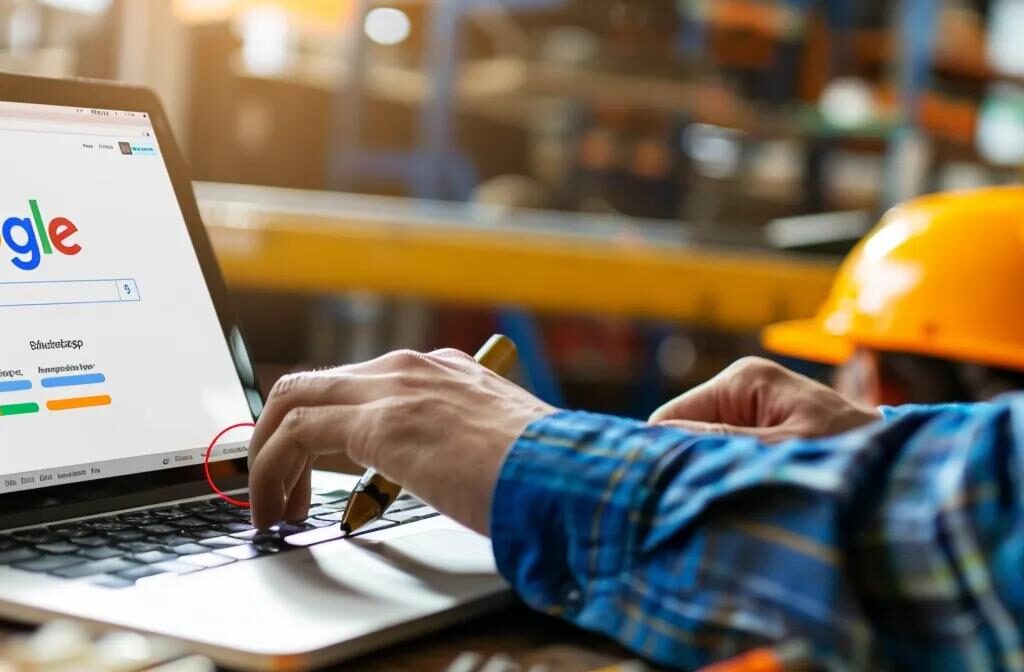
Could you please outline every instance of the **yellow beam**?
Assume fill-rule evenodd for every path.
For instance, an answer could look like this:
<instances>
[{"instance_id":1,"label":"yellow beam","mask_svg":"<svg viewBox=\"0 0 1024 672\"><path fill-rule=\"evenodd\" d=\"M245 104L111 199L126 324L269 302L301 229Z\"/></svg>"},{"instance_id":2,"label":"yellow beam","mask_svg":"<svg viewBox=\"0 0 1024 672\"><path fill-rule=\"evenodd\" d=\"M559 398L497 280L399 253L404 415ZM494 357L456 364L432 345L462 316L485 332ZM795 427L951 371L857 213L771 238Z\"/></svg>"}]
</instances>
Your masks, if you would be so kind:
<instances>
[{"instance_id":1,"label":"yellow beam","mask_svg":"<svg viewBox=\"0 0 1024 672\"><path fill-rule=\"evenodd\" d=\"M237 288L316 294L358 291L479 306L516 306L543 312L568 312L665 319L731 330L752 330L777 320L810 316L824 299L835 269L832 263L785 258L769 253L737 252L668 245L637 238L557 235L533 229L517 231L504 227L409 223L398 217L386 218L309 211L293 204L222 202L208 197L203 200L204 217L229 284Z\"/></svg>"}]
</instances>

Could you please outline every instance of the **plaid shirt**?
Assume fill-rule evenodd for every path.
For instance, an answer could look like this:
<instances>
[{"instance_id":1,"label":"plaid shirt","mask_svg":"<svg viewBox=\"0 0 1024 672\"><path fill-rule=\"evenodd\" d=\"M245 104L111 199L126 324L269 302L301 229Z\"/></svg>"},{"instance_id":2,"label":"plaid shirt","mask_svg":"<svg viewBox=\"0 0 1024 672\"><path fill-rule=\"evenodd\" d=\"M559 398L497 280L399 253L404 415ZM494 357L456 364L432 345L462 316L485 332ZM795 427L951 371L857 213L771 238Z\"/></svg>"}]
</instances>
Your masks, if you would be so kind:
<instances>
[{"instance_id":1,"label":"plaid shirt","mask_svg":"<svg viewBox=\"0 0 1024 672\"><path fill-rule=\"evenodd\" d=\"M810 644L816 663L827 669L1024 670L1024 395L985 404L882 409L887 421L838 437L766 446L751 438L696 435L677 429L581 412L561 412L532 424L511 448L497 484L492 515L492 538L499 569L529 605L613 637L652 660L686 670L754 648L799 640Z\"/></svg>"}]
</instances>

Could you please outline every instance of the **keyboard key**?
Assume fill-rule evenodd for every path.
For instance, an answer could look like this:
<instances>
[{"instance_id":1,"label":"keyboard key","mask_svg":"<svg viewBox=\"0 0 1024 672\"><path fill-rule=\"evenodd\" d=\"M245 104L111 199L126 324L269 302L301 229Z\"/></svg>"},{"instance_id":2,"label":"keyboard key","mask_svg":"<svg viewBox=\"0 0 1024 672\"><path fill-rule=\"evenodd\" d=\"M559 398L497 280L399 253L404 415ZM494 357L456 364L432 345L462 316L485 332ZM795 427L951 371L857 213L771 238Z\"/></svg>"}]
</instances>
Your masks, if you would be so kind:
<instances>
[{"instance_id":1,"label":"keyboard key","mask_svg":"<svg viewBox=\"0 0 1024 672\"><path fill-rule=\"evenodd\" d=\"M254 528L250 528L242 532L234 533L228 536L238 539L247 540L251 539L256 536L259 532Z\"/></svg>"},{"instance_id":2,"label":"keyboard key","mask_svg":"<svg viewBox=\"0 0 1024 672\"><path fill-rule=\"evenodd\" d=\"M237 523L240 518L236 515L220 511L217 511L212 513L200 513L196 515L196 517L208 523L215 523L226 524Z\"/></svg>"},{"instance_id":3,"label":"keyboard key","mask_svg":"<svg viewBox=\"0 0 1024 672\"><path fill-rule=\"evenodd\" d=\"M71 540L74 539L90 537L94 534L91 528L74 525L64 526L51 528L51 531L62 538Z\"/></svg>"},{"instance_id":4,"label":"keyboard key","mask_svg":"<svg viewBox=\"0 0 1024 672\"><path fill-rule=\"evenodd\" d=\"M194 543L194 538L175 534L169 535L151 535L148 539L153 543L154 543L170 547Z\"/></svg>"},{"instance_id":5,"label":"keyboard key","mask_svg":"<svg viewBox=\"0 0 1024 672\"><path fill-rule=\"evenodd\" d=\"M53 543L41 544L35 544L35 549L44 553L57 555L75 553L82 549L77 544L63 541Z\"/></svg>"},{"instance_id":6,"label":"keyboard key","mask_svg":"<svg viewBox=\"0 0 1024 672\"><path fill-rule=\"evenodd\" d=\"M110 559L101 560L55 570L49 573L64 578L81 578L101 574L111 574L131 569L138 566L136 564L125 559L121 558L108 558Z\"/></svg>"},{"instance_id":7,"label":"keyboard key","mask_svg":"<svg viewBox=\"0 0 1024 672\"><path fill-rule=\"evenodd\" d=\"M190 543L172 547L170 551L180 556L182 556L210 552L210 548L194 543Z\"/></svg>"},{"instance_id":8,"label":"keyboard key","mask_svg":"<svg viewBox=\"0 0 1024 672\"><path fill-rule=\"evenodd\" d=\"M317 492L311 496L311 500L313 503L322 504L341 501L349 498L352 492L342 489L326 492Z\"/></svg>"},{"instance_id":9,"label":"keyboard key","mask_svg":"<svg viewBox=\"0 0 1024 672\"><path fill-rule=\"evenodd\" d=\"M306 547L349 536L356 537L373 532L398 526L397 522L387 519L378 519L367 524L350 535L345 535L337 523L333 523L328 526L291 537L286 540L288 545Z\"/></svg>"},{"instance_id":10,"label":"keyboard key","mask_svg":"<svg viewBox=\"0 0 1024 672\"><path fill-rule=\"evenodd\" d=\"M200 545L208 547L212 549L223 548L227 548L246 544L246 541L228 536L222 536L220 537L206 539L199 542Z\"/></svg>"},{"instance_id":11,"label":"keyboard key","mask_svg":"<svg viewBox=\"0 0 1024 672\"><path fill-rule=\"evenodd\" d=\"M119 543L117 545L117 549L122 549L127 552L134 553L140 553L157 550L163 550L166 546L149 541L131 541L133 542Z\"/></svg>"},{"instance_id":12,"label":"keyboard key","mask_svg":"<svg viewBox=\"0 0 1024 672\"><path fill-rule=\"evenodd\" d=\"M133 529L111 532L108 537L115 542L129 542L142 540L146 538L146 534L139 530Z\"/></svg>"},{"instance_id":13,"label":"keyboard key","mask_svg":"<svg viewBox=\"0 0 1024 672\"><path fill-rule=\"evenodd\" d=\"M30 529L22 530L11 533L11 537L15 540L31 544L44 543L54 543L62 540L60 537L45 528L32 528Z\"/></svg>"},{"instance_id":14,"label":"keyboard key","mask_svg":"<svg viewBox=\"0 0 1024 672\"><path fill-rule=\"evenodd\" d=\"M178 528L176 528L165 522L163 523L159 523L143 526L139 529L152 535L174 534L179 532Z\"/></svg>"},{"instance_id":15,"label":"keyboard key","mask_svg":"<svg viewBox=\"0 0 1024 672\"><path fill-rule=\"evenodd\" d=\"M278 540L283 536L289 536L303 532L311 527L304 524L300 526L289 524L273 525L268 531L261 531L251 528L245 532L232 534L230 536L237 539L263 541Z\"/></svg>"},{"instance_id":16,"label":"keyboard key","mask_svg":"<svg viewBox=\"0 0 1024 672\"><path fill-rule=\"evenodd\" d=\"M340 509L330 506L326 506L323 505L319 506L314 506L310 508L307 514L308 517L314 517L318 515L329 515L337 512Z\"/></svg>"},{"instance_id":17,"label":"keyboard key","mask_svg":"<svg viewBox=\"0 0 1024 672\"><path fill-rule=\"evenodd\" d=\"M183 532L197 539L206 539L213 538L225 535L227 531L225 530L209 528L202 528L204 529L187 530Z\"/></svg>"},{"instance_id":18,"label":"keyboard key","mask_svg":"<svg viewBox=\"0 0 1024 672\"><path fill-rule=\"evenodd\" d=\"M176 507L168 507L170 508L157 509L150 511L154 517L164 521L174 520L189 517L190 513Z\"/></svg>"},{"instance_id":19,"label":"keyboard key","mask_svg":"<svg viewBox=\"0 0 1024 672\"><path fill-rule=\"evenodd\" d=\"M276 527L276 536L282 538L303 532L311 528L307 524L300 522L298 523L282 523Z\"/></svg>"},{"instance_id":20,"label":"keyboard key","mask_svg":"<svg viewBox=\"0 0 1024 672\"><path fill-rule=\"evenodd\" d=\"M212 552L209 553L185 556L179 560L184 563L196 565L205 568L212 568L234 563L236 559Z\"/></svg>"},{"instance_id":21,"label":"keyboard key","mask_svg":"<svg viewBox=\"0 0 1024 672\"><path fill-rule=\"evenodd\" d=\"M132 526L112 519L101 519L103 520L91 521L87 521L90 527L95 531L108 533L113 532L119 532L127 530Z\"/></svg>"},{"instance_id":22,"label":"keyboard key","mask_svg":"<svg viewBox=\"0 0 1024 672\"><path fill-rule=\"evenodd\" d=\"M238 560L245 560L257 557L262 554L258 548L250 543L245 545L215 550L214 553Z\"/></svg>"},{"instance_id":23,"label":"keyboard key","mask_svg":"<svg viewBox=\"0 0 1024 672\"><path fill-rule=\"evenodd\" d=\"M188 517L173 521L173 525L180 529L186 530L203 528L207 527L209 523L196 517Z\"/></svg>"},{"instance_id":24,"label":"keyboard key","mask_svg":"<svg viewBox=\"0 0 1024 672\"><path fill-rule=\"evenodd\" d=\"M41 554L30 548L22 547L8 550L9 551L0 551L0 565L8 565L15 562L19 562L29 560L37 557Z\"/></svg>"},{"instance_id":25,"label":"keyboard key","mask_svg":"<svg viewBox=\"0 0 1024 672\"><path fill-rule=\"evenodd\" d=\"M254 529L250 523L246 523L234 522L235 523L230 523L224 526L227 532L232 533L236 533L249 531Z\"/></svg>"},{"instance_id":26,"label":"keyboard key","mask_svg":"<svg viewBox=\"0 0 1024 672\"><path fill-rule=\"evenodd\" d=\"M317 518L310 518L303 522L309 528L318 528L327 527L336 524L335 521L326 520L322 520Z\"/></svg>"},{"instance_id":27,"label":"keyboard key","mask_svg":"<svg viewBox=\"0 0 1024 672\"><path fill-rule=\"evenodd\" d=\"M12 564L12 567L26 571L37 572L48 572L70 566L85 563L86 559L75 556L61 555L43 555L43 556L23 562Z\"/></svg>"},{"instance_id":28,"label":"keyboard key","mask_svg":"<svg viewBox=\"0 0 1024 672\"><path fill-rule=\"evenodd\" d=\"M182 561L168 561L166 562L157 563L152 566L161 570L167 573L178 574L178 575L187 574L203 569L196 565L189 564Z\"/></svg>"},{"instance_id":29,"label":"keyboard key","mask_svg":"<svg viewBox=\"0 0 1024 672\"><path fill-rule=\"evenodd\" d=\"M133 582L143 578L165 573L164 570L152 565L141 565L116 573L117 577L128 580Z\"/></svg>"},{"instance_id":30,"label":"keyboard key","mask_svg":"<svg viewBox=\"0 0 1024 672\"><path fill-rule=\"evenodd\" d=\"M104 547L89 548L79 551L78 555L84 557L94 560L101 560L124 556L127 552L121 549L109 546Z\"/></svg>"},{"instance_id":31,"label":"keyboard key","mask_svg":"<svg viewBox=\"0 0 1024 672\"><path fill-rule=\"evenodd\" d=\"M116 520L132 526L152 524L160 522L160 519L147 512L135 512L133 513L123 514L116 517Z\"/></svg>"},{"instance_id":32,"label":"keyboard key","mask_svg":"<svg viewBox=\"0 0 1024 672\"><path fill-rule=\"evenodd\" d=\"M385 514L385 519L398 523L407 523L439 515L434 509L427 507L420 508L394 513L389 512Z\"/></svg>"},{"instance_id":33,"label":"keyboard key","mask_svg":"<svg viewBox=\"0 0 1024 672\"><path fill-rule=\"evenodd\" d=\"M85 536L77 538L71 538L70 542L78 546L92 548L109 546L112 542L104 537L94 536ZM92 534L91 530L88 534Z\"/></svg>"},{"instance_id":34,"label":"keyboard key","mask_svg":"<svg viewBox=\"0 0 1024 672\"><path fill-rule=\"evenodd\" d=\"M180 504L179 508L192 514L201 513L212 513L217 511L218 507L210 500L202 500L204 501L191 502Z\"/></svg>"},{"instance_id":35,"label":"keyboard key","mask_svg":"<svg viewBox=\"0 0 1024 672\"><path fill-rule=\"evenodd\" d=\"M168 561L177 559L178 555L162 551L153 550L141 553L137 553L131 556L131 560L141 563L147 564L151 564Z\"/></svg>"},{"instance_id":36,"label":"keyboard key","mask_svg":"<svg viewBox=\"0 0 1024 672\"><path fill-rule=\"evenodd\" d=\"M0 551L5 551L20 547L21 543L16 541L8 536L0 536Z\"/></svg>"},{"instance_id":37,"label":"keyboard key","mask_svg":"<svg viewBox=\"0 0 1024 672\"><path fill-rule=\"evenodd\" d=\"M221 499L217 499L210 502L214 507L221 510L230 511L240 510L240 508L229 502L225 500Z\"/></svg>"},{"instance_id":38,"label":"keyboard key","mask_svg":"<svg viewBox=\"0 0 1024 672\"><path fill-rule=\"evenodd\" d=\"M90 584L100 587L116 589L129 587L134 585L134 581L113 575L100 575L92 577L89 581Z\"/></svg>"},{"instance_id":39,"label":"keyboard key","mask_svg":"<svg viewBox=\"0 0 1024 672\"><path fill-rule=\"evenodd\" d=\"M327 527L316 529L312 529L297 535L290 536L286 542L292 547L307 547L345 537L338 524L333 524Z\"/></svg>"},{"instance_id":40,"label":"keyboard key","mask_svg":"<svg viewBox=\"0 0 1024 672\"><path fill-rule=\"evenodd\" d=\"M397 501L390 507L388 509L384 515L388 518L388 514L400 512L423 507L426 505L422 502L417 500L406 500L402 501Z\"/></svg>"}]
</instances>

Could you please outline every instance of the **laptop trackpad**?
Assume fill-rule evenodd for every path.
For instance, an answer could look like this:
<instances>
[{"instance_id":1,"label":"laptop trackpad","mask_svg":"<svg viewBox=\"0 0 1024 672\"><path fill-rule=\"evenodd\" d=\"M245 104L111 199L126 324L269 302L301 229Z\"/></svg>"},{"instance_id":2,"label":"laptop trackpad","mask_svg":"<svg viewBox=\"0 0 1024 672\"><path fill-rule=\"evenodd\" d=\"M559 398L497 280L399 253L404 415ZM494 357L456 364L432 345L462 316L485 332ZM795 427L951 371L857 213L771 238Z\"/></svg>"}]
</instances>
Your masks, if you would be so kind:
<instances>
[{"instance_id":1,"label":"laptop trackpad","mask_svg":"<svg viewBox=\"0 0 1024 672\"><path fill-rule=\"evenodd\" d=\"M490 540L473 532L457 530L436 530L432 531L411 531L408 535L391 537L385 540L368 540L356 542L373 551L389 557L419 564L426 568L445 574L493 574L497 571L492 552Z\"/></svg>"}]
</instances>

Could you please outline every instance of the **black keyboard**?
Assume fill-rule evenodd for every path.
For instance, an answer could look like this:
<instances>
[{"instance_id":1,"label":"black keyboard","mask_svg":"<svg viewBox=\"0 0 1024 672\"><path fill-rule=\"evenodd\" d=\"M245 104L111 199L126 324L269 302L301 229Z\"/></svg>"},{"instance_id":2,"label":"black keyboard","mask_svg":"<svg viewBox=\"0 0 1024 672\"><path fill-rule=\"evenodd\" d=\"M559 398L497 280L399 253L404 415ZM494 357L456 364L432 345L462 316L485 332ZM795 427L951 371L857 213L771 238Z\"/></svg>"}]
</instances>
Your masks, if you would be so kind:
<instances>
[{"instance_id":1,"label":"black keyboard","mask_svg":"<svg viewBox=\"0 0 1024 672\"><path fill-rule=\"evenodd\" d=\"M290 535L338 524L349 495L346 490L314 494L308 519L300 523L279 525L261 534L252 527L249 510L215 499L133 511L65 523L28 528L0 534L0 565L31 572L44 573L63 578L84 580L109 588L122 588L150 578L186 574L296 549L286 541ZM410 495L402 495L381 519L356 532L354 536L440 515Z\"/></svg>"}]
</instances>

